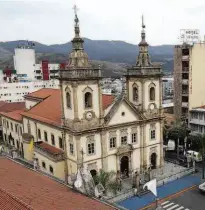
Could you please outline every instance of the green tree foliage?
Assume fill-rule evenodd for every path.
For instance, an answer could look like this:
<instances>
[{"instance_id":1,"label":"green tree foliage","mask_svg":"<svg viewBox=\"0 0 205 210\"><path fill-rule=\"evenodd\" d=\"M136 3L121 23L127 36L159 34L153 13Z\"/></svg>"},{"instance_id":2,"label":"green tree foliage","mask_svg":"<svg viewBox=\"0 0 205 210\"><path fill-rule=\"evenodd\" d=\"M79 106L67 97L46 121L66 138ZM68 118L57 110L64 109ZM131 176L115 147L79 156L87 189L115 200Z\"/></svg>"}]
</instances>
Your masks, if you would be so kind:
<instances>
[{"instance_id":1,"label":"green tree foliage","mask_svg":"<svg viewBox=\"0 0 205 210\"><path fill-rule=\"evenodd\" d=\"M106 172L102 169L101 169L98 174L94 177L95 184L97 184L101 183L105 189L105 192L110 191L115 194L116 194L118 189L119 189L120 185L117 181L116 177L116 173L114 171L108 172Z\"/></svg>"}]
</instances>

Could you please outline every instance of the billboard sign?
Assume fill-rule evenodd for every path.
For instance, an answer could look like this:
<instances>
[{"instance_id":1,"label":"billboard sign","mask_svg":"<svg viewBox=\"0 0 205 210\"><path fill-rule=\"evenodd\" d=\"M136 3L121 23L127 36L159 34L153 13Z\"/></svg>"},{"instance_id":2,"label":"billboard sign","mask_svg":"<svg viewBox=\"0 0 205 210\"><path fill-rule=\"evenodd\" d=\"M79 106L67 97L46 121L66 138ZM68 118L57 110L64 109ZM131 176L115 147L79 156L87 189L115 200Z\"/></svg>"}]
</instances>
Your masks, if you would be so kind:
<instances>
[{"instance_id":1,"label":"billboard sign","mask_svg":"<svg viewBox=\"0 0 205 210\"><path fill-rule=\"evenodd\" d=\"M180 32L180 40L181 42L190 44L199 42L200 39L199 34L199 30L197 29L181 29Z\"/></svg>"}]
</instances>

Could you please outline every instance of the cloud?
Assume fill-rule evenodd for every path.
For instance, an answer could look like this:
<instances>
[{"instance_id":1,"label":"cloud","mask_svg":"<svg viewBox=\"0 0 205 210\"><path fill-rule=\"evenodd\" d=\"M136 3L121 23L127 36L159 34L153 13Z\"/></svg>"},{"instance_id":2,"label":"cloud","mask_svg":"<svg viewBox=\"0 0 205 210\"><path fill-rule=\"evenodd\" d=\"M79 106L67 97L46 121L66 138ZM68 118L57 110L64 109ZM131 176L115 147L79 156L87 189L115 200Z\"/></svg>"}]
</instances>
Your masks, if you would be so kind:
<instances>
[{"instance_id":1,"label":"cloud","mask_svg":"<svg viewBox=\"0 0 205 210\"><path fill-rule=\"evenodd\" d=\"M95 39L121 40L136 44L140 41L141 21L141 15L144 14L146 27L147 37L148 41L151 45L177 43L177 39L181 28L196 28L200 29L202 34L205 33L203 20L205 19L205 6L202 0L155 0L119 0L62 0L54 1L50 0L38 1L27 0L25 1L0 1L0 24L2 29L0 35L0 40L4 41L20 39L28 39L38 41L47 44L62 43L70 41L73 36L73 21L74 17L72 8L75 3L79 8L79 15L81 31L82 36Z\"/></svg>"}]
</instances>

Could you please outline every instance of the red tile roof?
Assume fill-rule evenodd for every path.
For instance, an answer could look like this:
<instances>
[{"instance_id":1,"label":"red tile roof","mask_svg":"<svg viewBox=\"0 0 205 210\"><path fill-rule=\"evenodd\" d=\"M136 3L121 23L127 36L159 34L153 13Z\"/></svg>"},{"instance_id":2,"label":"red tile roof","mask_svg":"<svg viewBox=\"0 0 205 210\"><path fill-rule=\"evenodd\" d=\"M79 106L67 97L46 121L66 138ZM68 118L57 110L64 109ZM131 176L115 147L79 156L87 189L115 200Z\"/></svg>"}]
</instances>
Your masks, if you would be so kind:
<instances>
[{"instance_id":1,"label":"red tile roof","mask_svg":"<svg viewBox=\"0 0 205 210\"><path fill-rule=\"evenodd\" d=\"M42 89L33 93L29 94L38 98L42 98L45 97L45 99L29 110L23 113L21 113L25 116L41 121L47 123L56 125L60 125L61 123L61 117L62 113L61 112L61 101L60 90L58 89Z\"/></svg>"},{"instance_id":2,"label":"red tile roof","mask_svg":"<svg viewBox=\"0 0 205 210\"><path fill-rule=\"evenodd\" d=\"M50 96L50 94L51 96L53 92L56 92L56 89L47 88L43 88L43 89L38 90L29 94L23 97L28 98L33 98L44 99ZM59 89L58 91L60 91Z\"/></svg>"},{"instance_id":3,"label":"red tile roof","mask_svg":"<svg viewBox=\"0 0 205 210\"><path fill-rule=\"evenodd\" d=\"M21 110L25 109L25 102L17 102L9 103L0 101L0 112L9 112L17 110Z\"/></svg>"},{"instance_id":4,"label":"red tile roof","mask_svg":"<svg viewBox=\"0 0 205 210\"><path fill-rule=\"evenodd\" d=\"M62 154L63 152L63 151L59 149L44 142L36 142L36 146L41 148L49 153L54 154Z\"/></svg>"},{"instance_id":5,"label":"red tile roof","mask_svg":"<svg viewBox=\"0 0 205 210\"><path fill-rule=\"evenodd\" d=\"M107 109L110 105L114 102L115 96L111 95L107 95L103 94L102 97L103 110Z\"/></svg>"},{"instance_id":6,"label":"red tile roof","mask_svg":"<svg viewBox=\"0 0 205 210\"><path fill-rule=\"evenodd\" d=\"M31 210L32 208L28 206L18 199L12 195L2 189L0 189L0 209L3 210Z\"/></svg>"},{"instance_id":7,"label":"red tile roof","mask_svg":"<svg viewBox=\"0 0 205 210\"><path fill-rule=\"evenodd\" d=\"M113 210L118 208L112 207L91 198L83 195L65 186L58 183L43 175L28 169L12 161L5 158L0 158L0 187L20 200L25 203L29 205L36 210ZM3 205L8 205L7 202L12 202L12 198L7 198L10 200L3 200L0 204L0 209L3 209ZM23 208L19 208L19 210L24 210Z\"/></svg>"},{"instance_id":8,"label":"red tile roof","mask_svg":"<svg viewBox=\"0 0 205 210\"><path fill-rule=\"evenodd\" d=\"M22 121L22 117L21 113L25 112L23 111L25 110L15 110L17 111L7 112L9 113L1 112L0 111L0 115L7 117L20 122Z\"/></svg>"},{"instance_id":9,"label":"red tile roof","mask_svg":"<svg viewBox=\"0 0 205 210\"><path fill-rule=\"evenodd\" d=\"M23 113L22 114L22 115L41 121L50 124L57 125L57 126L61 125L61 119L62 115L61 108L61 98L60 89L42 89L28 95L33 97L40 98L44 98L44 100L29 110ZM103 93L102 97L103 109L107 109L109 105L113 103L115 97L111 95L104 95Z\"/></svg>"}]
</instances>

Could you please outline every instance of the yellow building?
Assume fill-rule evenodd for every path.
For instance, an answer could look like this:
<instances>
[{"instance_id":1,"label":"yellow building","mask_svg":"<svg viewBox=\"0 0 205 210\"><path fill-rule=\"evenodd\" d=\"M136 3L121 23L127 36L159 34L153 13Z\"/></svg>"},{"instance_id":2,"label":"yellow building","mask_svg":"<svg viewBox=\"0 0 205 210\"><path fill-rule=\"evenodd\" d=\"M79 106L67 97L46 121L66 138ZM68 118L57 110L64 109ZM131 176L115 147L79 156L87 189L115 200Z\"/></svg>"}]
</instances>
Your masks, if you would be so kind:
<instances>
[{"instance_id":1,"label":"yellow building","mask_svg":"<svg viewBox=\"0 0 205 210\"><path fill-rule=\"evenodd\" d=\"M175 117L178 118L184 119L188 122L189 115L189 111L194 108L199 107L205 104L205 92L204 88L205 84L204 76L205 78L205 73L204 69L205 65L205 43L196 43L192 45L183 44L179 46L180 45L175 46L174 61L174 109Z\"/></svg>"},{"instance_id":2,"label":"yellow building","mask_svg":"<svg viewBox=\"0 0 205 210\"><path fill-rule=\"evenodd\" d=\"M88 56L83 47L83 40L80 36L79 22L76 13L75 20L75 36L72 42L72 51L69 56L69 62L66 68L60 70L60 90L48 89L42 89L30 94L25 97L26 107L26 111L20 113L22 117L21 121L23 129L22 139L25 158L37 160L39 168L45 172L64 180L76 174L78 168L82 165L90 171L92 175L96 174L101 168L107 171L118 171L127 176L148 167L156 168L163 165L163 138L162 93L161 68L152 64L149 56L148 45L145 39L145 26L142 22L141 42L139 44L139 53L136 64L131 68L127 69L126 78L126 84L122 94L117 97L102 94L101 89L101 68L94 69L89 63ZM34 140L34 149L30 151L29 146L32 140ZM7 115L2 114L2 119L8 121Z\"/></svg>"}]
</instances>

